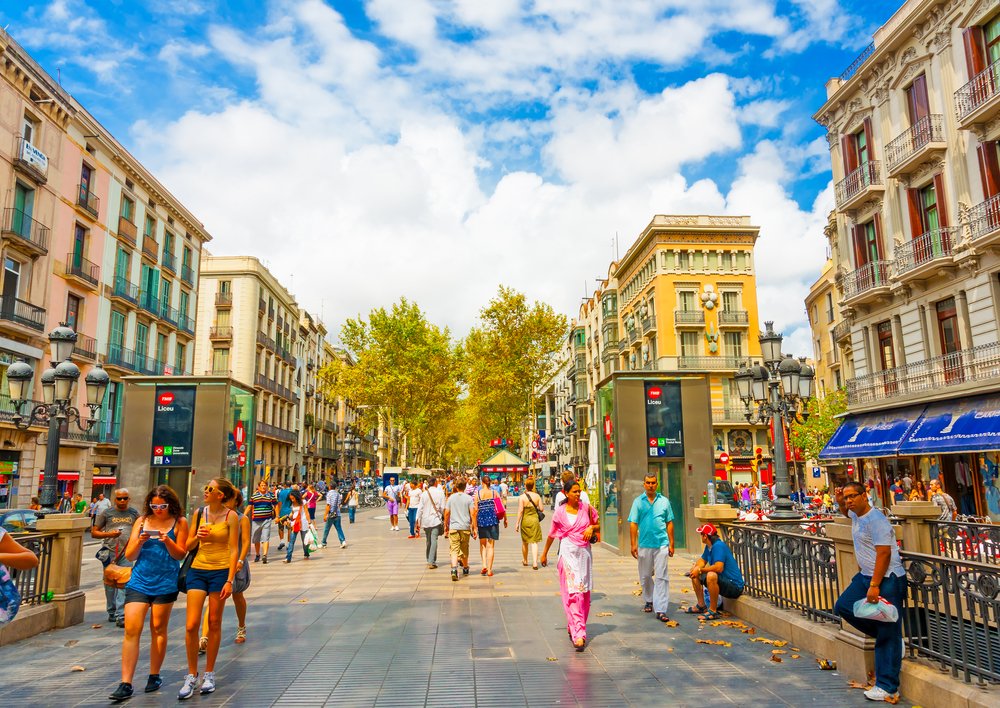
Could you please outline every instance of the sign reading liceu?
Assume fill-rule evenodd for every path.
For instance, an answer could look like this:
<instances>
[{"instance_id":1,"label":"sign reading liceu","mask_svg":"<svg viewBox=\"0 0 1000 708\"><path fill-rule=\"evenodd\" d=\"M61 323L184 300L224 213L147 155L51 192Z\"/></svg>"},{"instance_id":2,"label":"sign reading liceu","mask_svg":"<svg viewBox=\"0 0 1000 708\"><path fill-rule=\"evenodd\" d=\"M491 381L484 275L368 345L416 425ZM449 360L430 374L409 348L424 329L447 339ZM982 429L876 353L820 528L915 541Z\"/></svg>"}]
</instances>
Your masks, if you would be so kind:
<instances>
[{"instance_id":1,"label":"sign reading liceu","mask_svg":"<svg viewBox=\"0 0 1000 708\"><path fill-rule=\"evenodd\" d=\"M680 458L684 456L680 381L649 382L644 383L645 393L645 409L648 456L652 458Z\"/></svg>"},{"instance_id":2,"label":"sign reading liceu","mask_svg":"<svg viewBox=\"0 0 1000 708\"><path fill-rule=\"evenodd\" d=\"M152 436L151 467L190 467L191 461L195 398L196 389L192 386L156 386Z\"/></svg>"}]
</instances>

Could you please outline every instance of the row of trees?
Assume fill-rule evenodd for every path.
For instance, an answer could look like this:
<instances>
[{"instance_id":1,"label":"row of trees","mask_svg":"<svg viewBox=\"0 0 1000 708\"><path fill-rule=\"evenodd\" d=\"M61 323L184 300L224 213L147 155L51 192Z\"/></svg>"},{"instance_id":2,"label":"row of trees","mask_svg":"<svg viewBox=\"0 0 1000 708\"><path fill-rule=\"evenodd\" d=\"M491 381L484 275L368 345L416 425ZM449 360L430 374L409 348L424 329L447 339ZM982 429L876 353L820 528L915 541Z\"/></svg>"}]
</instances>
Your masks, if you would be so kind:
<instances>
[{"instance_id":1,"label":"row of trees","mask_svg":"<svg viewBox=\"0 0 1000 708\"><path fill-rule=\"evenodd\" d=\"M336 361L319 372L324 395L347 398L360 415L359 428L367 430L375 429L381 420L385 428L395 428L407 437L411 463L428 467L471 464L487 455L490 439L505 437L519 444L529 432L534 404L533 393L556 372L558 353L567 334L567 319L544 303L529 303L523 293L501 286L496 296L480 312L479 321L464 339L455 339L449 329L432 324L417 304L402 298L390 308L376 308L365 317L350 318L341 329L341 342L353 358L353 364Z\"/></svg>"}]
</instances>

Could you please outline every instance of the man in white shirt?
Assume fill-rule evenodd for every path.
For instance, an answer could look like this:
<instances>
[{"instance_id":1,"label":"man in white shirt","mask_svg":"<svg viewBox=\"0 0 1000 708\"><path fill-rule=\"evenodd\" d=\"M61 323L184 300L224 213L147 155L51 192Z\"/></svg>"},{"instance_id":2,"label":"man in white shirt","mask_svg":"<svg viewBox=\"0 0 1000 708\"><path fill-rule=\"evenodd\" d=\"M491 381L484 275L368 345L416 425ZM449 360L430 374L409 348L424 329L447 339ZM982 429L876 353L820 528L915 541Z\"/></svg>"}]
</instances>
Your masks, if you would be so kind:
<instances>
[{"instance_id":1,"label":"man in white shirt","mask_svg":"<svg viewBox=\"0 0 1000 708\"><path fill-rule=\"evenodd\" d=\"M437 484L437 478L430 477L427 488L420 496L418 512L419 524L423 530L426 541L426 559L429 569L436 569L438 538L444 530L443 520L445 500L445 493Z\"/></svg>"},{"instance_id":2,"label":"man in white shirt","mask_svg":"<svg viewBox=\"0 0 1000 708\"><path fill-rule=\"evenodd\" d=\"M404 486L404 500L407 505L407 517L409 525L409 532L408 539L419 538L418 512L420 505L420 500L423 493L418 483L415 479L410 481L409 485Z\"/></svg>"}]
</instances>

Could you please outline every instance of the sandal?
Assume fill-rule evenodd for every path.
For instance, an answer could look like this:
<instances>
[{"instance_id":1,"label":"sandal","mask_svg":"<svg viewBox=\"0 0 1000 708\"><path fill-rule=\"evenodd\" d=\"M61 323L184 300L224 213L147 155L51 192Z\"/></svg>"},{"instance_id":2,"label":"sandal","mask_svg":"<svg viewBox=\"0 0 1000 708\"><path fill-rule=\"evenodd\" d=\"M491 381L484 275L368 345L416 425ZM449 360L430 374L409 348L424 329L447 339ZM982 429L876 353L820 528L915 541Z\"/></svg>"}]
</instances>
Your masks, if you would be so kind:
<instances>
[{"instance_id":1,"label":"sandal","mask_svg":"<svg viewBox=\"0 0 1000 708\"><path fill-rule=\"evenodd\" d=\"M236 644L240 644L245 643L246 639L246 626L240 626L237 630L235 641Z\"/></svg>"},{"instance_id":2,"label":"sandal","mask_svg":"<svg viewBox=\"0 0 1000 708\"><path fill-rule=\"evenodd\" d=\"M717 611L706 610L699 618L706 621L712 621L718 619L719 615Z\"/></svg>"},{"instance_id":3,"label":"sandal","mask_svg":"<svg viewBox=\"0 0 1000 708\"><path fill-rule=\"evenodd\" d=\"M587 639L583 638L577 641L581 643L573 642L574 649L578 652L583 652L586 646L586 640Z\"/></svg>"},{"instance_id":4,"label":"sandal","mask_svg":"<svg viewBox=\"0 0 1000 708\"><path fill-rule=\"evenodd\" d=\"M647 602L644 606L642 611L645 613L652 613L653 611L653 603L651 602Z\"/></svg>"},{"instance_id":5,"label":"sandal","mask_svg":"<svg viewBox=\"0 0 1000 708\"><path fill-rule=\"evenodd\" d=\"M670 621L669 618L666 613L656 613L656 619L660 621L665 623Z\"/></svg>"},{"instance_id":6,"label":"sandal","mask_svg":"<svg viewBox=\"0 0 1000 708\"><path fill-rule=\"evenodd\" d=\"M703 605L697 605L695 606L686 608L684 611L685 614L694 615L700 615L708 611L707 607Z\"/></svg>"},{"instance_id":7,"label":"sandal","mask_svg":"<svg viewBox=\"0 0 1000 708\"><path fill-rule=\"evenodd\" d=\"M481 573L483 576L487 575L488 570L486 568L482 568Z\"/></svg>"}]
</instances>

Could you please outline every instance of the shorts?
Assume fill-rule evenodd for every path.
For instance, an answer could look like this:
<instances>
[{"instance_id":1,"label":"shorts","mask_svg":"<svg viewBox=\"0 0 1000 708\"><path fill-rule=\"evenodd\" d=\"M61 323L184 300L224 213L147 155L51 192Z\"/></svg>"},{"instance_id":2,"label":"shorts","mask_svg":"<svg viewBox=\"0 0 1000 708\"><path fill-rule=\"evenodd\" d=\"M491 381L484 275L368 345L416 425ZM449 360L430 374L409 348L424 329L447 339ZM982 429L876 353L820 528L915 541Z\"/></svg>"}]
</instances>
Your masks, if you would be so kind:
<instances>
[{"instance_id":1,"label":"shorts","mask_svg":"<svg viewBox=\"0 0 1000 708\"><path fill-rule=\"evenodd\" d=\"M308 512L310 519L311 520L315 520L316 512L316 507L308 507Z\"/></svg>"},{"instance_id":2,"label":"shorts","mask_svg":"<svg viewBox=\"0 0 1000 708\"><path fill-rule=\"evenodd\" d=\"M467 530L451 530L449 536L450 554L461 557L468 558L469 554L469 547L471 535L471 531Z\"/></svg>"},{"instance_id":3,"label":"shorts","mask_svg":"<svg viewBox=\"0 0 1000 708\"><path fill-rule=\"evenodd\" d=\"M499 540L500 537L499 524L496 524L488 526L477 526L478 534L480 539L495 540L493 541Z\"/></svg>"},{"instance_id":4,"label":"shorts","mask_svg":"<svg viewBox=\"0 0 1000 708\"><path fill-rule=\"evenodd\" d=\"M251 543L268 543L273 523L273 519L267 518L268 519L254 520L252 522Z\"/></svg>"},{"instance_id":5,"label":"shorts","mask_svg":"<svg viewBox=\"0 0 1000 708\"><path fill-rule=\"evenodd\" d=\"M390 516L398 515L398 501L388 500L387 503L387 510Z\"/></svg>"},{"instance_id":6,"label":"shorts","mask_svg":"<svg viewBox=\"0 0 1000 708\"><path fill-rule=\"evenodd\" d=\"M125 604L134 603L141 603L147 605L162 605L174 603L177 599L178 595L178 591L159 595L151 595L125 587ZM191 572L189 569L189 577Z\"/></svg>"},{"instance_id":7,"label":"shorts","mask_svg":"<svg viewBox=\"0 0 1000 708\"><path fill-rule=\"evenodd\" d=\"M188 571L186 577L186 585L189 592L192 590L200 590L210 594L220 592L227 581L229 570L227 569L210 570L198 569L191 567Z\"/></svg>"},{"instance_id":8,"label":"shorts","mask_svg":"<svg viewBox=\"0 0 1000 708\"><path fill-rule=\"evenodd\" d=\"M723 598L732 599L736 599L742 595L744 587L738 585L720 575L718 577L719 593ZM702 572L699 579L704 586L707 582L706 577L707 573Z\"/></svg>"}]
</instances>

